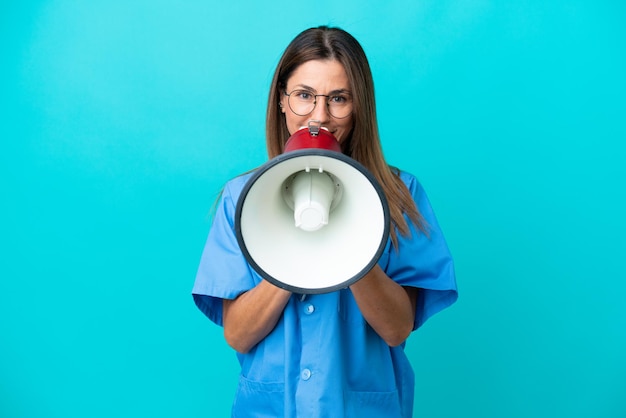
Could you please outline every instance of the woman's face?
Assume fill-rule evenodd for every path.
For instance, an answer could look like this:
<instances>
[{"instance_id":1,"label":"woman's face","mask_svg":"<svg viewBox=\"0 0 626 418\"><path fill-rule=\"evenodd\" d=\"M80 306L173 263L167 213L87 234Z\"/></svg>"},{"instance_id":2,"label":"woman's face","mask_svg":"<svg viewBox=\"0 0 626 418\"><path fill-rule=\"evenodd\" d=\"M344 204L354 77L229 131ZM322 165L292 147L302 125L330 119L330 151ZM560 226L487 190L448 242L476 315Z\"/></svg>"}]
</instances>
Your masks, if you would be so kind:
<instances>
[{"instance_id":1,"label":"woman's face","mask_svg":"<svg viewBox=\"0 0 626 418\"><path fill-rule=\"evenodd\" d=\"M298 66L287 81L286 86L286 93L290 94L295 90L304 90L313 95L350 95L350 84L345 70L342 64L335 60L310 60ZM330 114L327 104L328 98L319 96L314 109L310 114L303 116L298 115L290 108L287 95L281 94L281 110L285 115L288 132L292 135L303 126L308 126L309 121L316 120L321 122L321 126L329 130L337 139L340 143L350 135L353 125L353 117L351 112L347 117L337 118Z\"/></svg>"}]
</instances>

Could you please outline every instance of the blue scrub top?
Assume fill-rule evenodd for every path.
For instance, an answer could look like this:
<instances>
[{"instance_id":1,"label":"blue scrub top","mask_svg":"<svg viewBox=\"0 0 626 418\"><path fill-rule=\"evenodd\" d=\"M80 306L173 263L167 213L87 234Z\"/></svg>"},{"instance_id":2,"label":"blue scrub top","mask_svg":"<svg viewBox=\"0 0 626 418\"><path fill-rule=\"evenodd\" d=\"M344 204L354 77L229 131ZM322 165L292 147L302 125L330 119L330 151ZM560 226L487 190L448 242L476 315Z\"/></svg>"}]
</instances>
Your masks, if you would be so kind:
<instances>
[{"instance_id":1,"label":"blue scrub top","mask_svg":"<svg viewBox=\"0 0 626 418\"><path fill-rule=\"evenodd\" d=\"M329 293L305 296L293 294L274 330L246 354L236 353L242 368L232 410L232 417L412 417L415 375L404 351L404 345L390 348L365 321L349 288ZM456 301L457 289L452 258L425 192L414 176L401 170L400 176L410 191L427 225L428 235L411 226L410 237L399 236L398 249L394 249L389 241L378 263L389 277L401 285L420 288L413 329L418 328L430 317ZM192 293L197 307L212 321L222 326L222 299L235 299L240 294L255 287L262 279L247 263L237 243L234 226L234 217L237 200L251 173L232 180L226 184L203 252Z\"/></svg>"}]
</instances>

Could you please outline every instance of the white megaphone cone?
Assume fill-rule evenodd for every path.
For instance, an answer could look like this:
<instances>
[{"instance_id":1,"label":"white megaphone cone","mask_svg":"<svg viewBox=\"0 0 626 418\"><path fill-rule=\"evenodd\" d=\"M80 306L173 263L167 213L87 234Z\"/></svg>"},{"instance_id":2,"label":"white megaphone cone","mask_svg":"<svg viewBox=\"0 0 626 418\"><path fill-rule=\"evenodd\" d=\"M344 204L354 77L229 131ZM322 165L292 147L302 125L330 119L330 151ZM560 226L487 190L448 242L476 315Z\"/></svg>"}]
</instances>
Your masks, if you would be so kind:
<instances>
[{"instance_id":1,"label":"white megaphone cone","mask_svg":"<svg viewBox=\"0 0 626 418\"><path fill-rule=\"evenodd\" d=\"M246 183L237 203L235 221L237 240L248 262L261 277L282 288L298 293L307 294L324 293L344 288L357 281L373 268L385 249L389 233L389 210L382 188L370 172L355 160L343 154L335 137L317 124L311 124L293 134L286 143L284 153L272 159L258 169Z\"/></svg>"}]
</instances>

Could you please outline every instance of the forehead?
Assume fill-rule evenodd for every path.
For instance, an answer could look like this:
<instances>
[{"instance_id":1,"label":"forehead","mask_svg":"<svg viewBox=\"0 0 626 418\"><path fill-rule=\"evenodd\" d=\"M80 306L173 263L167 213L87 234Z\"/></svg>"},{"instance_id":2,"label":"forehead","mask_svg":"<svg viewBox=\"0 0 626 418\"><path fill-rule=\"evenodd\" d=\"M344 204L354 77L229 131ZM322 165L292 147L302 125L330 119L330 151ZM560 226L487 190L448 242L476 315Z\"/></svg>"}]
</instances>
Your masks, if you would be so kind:
<instances>
[{"instance_id":1,"label":"forehead","mask_svg":"<svg viewBox=\"0 0 626 418\"><path fill-rule=\"evenodd\" d=\"M288 88L293 88L298 86L311 88L318 91L327 90L349 89L350 85L348 77L344 67L338 60L312 60L299 65L293 72L287 81Z\"/></svg>"}]
</instances>

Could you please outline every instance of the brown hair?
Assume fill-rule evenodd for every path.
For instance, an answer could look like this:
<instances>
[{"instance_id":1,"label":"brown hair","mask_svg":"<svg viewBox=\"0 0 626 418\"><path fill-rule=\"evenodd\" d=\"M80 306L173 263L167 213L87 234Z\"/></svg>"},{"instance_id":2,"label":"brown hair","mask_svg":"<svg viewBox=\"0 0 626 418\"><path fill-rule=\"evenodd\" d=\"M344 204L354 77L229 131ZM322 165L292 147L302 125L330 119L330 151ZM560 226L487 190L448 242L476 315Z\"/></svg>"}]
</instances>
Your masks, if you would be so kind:
<instances>
[{"instance_id":1,"label":"brown hair","mask_svg":"<svg viewBox=\"0 0 626 418\"><path fill-rule=\"evenodd\" d=\"M353 98L353 128L350 136L342 142L342 152L364 165L381 184L388 201L392 226L390 233L393 244L397 248L397 231L406 237L410 232L405 214L420 230L425 231L424 221L416 206L409 191L399 176L398 170L390 167L385 161L379 135L377 122L373 79L367 58L359 42L351 35L342 29L321 26L303 31L288 45L279 62L274 74L269 94L266 122L266 144L269 158L274 158L282 153L286 142L290 135L285 118L279 108L279 103L289 78L298 66L310 60L336 60L342 64L348 77Z\"/></svg>"}]
</instances>

